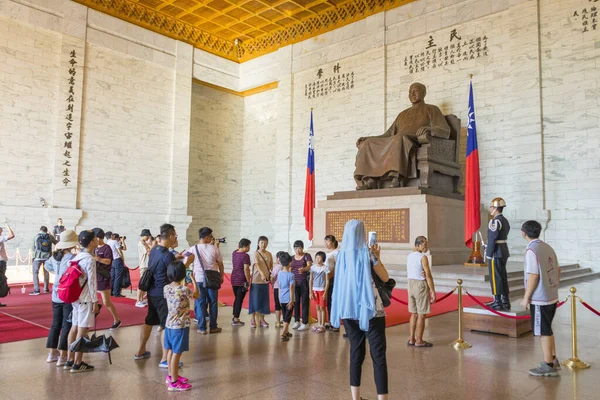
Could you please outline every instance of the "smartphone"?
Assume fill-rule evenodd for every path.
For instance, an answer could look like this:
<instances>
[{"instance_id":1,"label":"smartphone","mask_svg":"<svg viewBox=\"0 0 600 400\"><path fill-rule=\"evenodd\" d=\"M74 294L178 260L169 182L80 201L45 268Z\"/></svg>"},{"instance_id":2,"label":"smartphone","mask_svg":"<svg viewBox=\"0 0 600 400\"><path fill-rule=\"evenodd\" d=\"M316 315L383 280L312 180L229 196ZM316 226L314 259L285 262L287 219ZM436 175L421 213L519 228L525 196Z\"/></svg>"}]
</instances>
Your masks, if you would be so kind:
<instances>
[{"instance_id":1,"label":"smartphone","mask_svg":"<svg viewBox=\"0 0 600 400\"><path fill-rule=\"evenodd\" d=\"M193 271L188 269L187 271L186 269L186 274L185 283L191 284L192 283L192 279L191 276Z\"/></svg>"},{"instance_id":2,"label":"smartphone","mask_svg":"<svg viewBox=\"0 0 600 400\"><path fill-rule=\"evenodd\" d=\"M374 246L377 242L377 235L375 231L370 231L372 232L368 232L368 243L369 247L370 247Z\"/></svg>"}]
</instances>

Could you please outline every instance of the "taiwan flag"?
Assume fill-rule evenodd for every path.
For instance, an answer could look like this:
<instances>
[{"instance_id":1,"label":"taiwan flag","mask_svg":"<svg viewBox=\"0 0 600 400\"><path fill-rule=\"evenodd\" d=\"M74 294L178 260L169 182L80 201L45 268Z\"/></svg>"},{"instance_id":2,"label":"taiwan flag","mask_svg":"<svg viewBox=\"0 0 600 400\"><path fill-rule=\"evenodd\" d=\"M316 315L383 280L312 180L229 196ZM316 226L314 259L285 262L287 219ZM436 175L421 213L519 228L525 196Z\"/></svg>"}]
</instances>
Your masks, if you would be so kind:
<instances>
[{"instance_id":1,"label":"taiwan flag","mask_svg":"<svg viewBox=\"0 0 600 400\"><path fill-rule=\"evenodd\" d=\"M308 146L308 155L306 177L304 208L305 228L308 233L308 239L313 240L314 215L315 201L315 172L314 139L313 116L311 109L310 122L310 128Z\"/></svg>"},{"instance_id":2,"label":"taiwan flag","mask_svg":"<svg viewBox=\"0 0 600 400\"><path fill-rule=\"evenodd\" d=\"M481 222L480 217L480 178L478 148L476 130L476 123L473 94L472 82L471 81L469 94L468 117L467 143L466 154L466 171L465 194L465 226L464 239L467 247L472 247L472 236L478 231Z\"/></svg>"}]
</instances>

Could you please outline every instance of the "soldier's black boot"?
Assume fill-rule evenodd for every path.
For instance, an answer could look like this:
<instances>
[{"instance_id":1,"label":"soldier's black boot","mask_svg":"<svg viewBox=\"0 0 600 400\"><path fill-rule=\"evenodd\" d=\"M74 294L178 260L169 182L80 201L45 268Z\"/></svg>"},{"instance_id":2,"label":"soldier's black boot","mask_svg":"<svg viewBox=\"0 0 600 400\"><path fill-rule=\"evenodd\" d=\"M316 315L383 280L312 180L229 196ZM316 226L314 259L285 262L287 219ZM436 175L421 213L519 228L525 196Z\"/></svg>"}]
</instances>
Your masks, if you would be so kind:
<instances>
[{"instance_id":1,"label":"soldier's black boot","mask_svg":"<svg viewBox=\"0 0 600 400\"><path fill-rule=\"evenodd\" d=\"M511 305L508 296L502 295L501 298L501 302L504 309L509 310L511 309Z\"/></svg>"},{"instance_id":2,"label":"soldier's black boot","mask_svg":"<svg viewBox=\"0 0 600 400\"><path fill-rule=\"evenodd\" d=\"M501 299L499 295L495 295L497 296L494 296L494 300L492 302L486 303L487 306L495 309L495 307L502 304L501 301Z\"/></svg>"}]
</instances>

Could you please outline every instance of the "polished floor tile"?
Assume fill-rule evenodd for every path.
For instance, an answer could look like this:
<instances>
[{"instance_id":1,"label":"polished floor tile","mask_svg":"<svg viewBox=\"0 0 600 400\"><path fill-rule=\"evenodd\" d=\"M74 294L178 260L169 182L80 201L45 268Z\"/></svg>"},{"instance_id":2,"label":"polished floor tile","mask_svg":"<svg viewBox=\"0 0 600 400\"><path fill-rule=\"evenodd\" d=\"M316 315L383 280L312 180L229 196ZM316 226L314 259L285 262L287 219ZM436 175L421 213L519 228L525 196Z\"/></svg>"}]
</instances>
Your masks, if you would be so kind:
<instances>
[{"instance_id":1,"label":"polished floor tile","mask_svg":"<svg viewBox=\"0 0 600 400\"><path fill-rule=\"evenodd\" d=\"M182 374L191 379L194 388L188 393L168 394L164 382L166 371L158 368L160 353L160 336L154 331L147 348L154 354L147 360L133 361L138 344L140 327L123 328L111 333L121 347L113 352L113 364L109 365L107 356L102 354L86 355L86 360L96 367L95 371L82 374L71 374L45 362L45 338L0 345L0 399L14 400L33 399L114 399L141 400L164 399L168 396L217 400L242 399L350 399L348 373L348 342L336 333L293 332L295 336L287 343L280 343L277 328L253 329L248 327L230 327L231 307L220 308L219 320L224 332L203 336L191 331L190 352L184 354ZM579 357L592 365L590 369L573 372L563 367L560 378L536 378L528 375L527 370L538 364L542 357L539 341L530 335L515 339L497 335L466 332L464 338L474 346L469 350L457 351L447 345L457 337L457 312L442 315L427 320L426 338L435 344L433 348L419 349L406 347L408 324L387 329L390 399L582 399L600 399L600 335L600 318L578 305ZM554 325L559 358L570 358L570 307L566 305L557 312ZM600 291L594 290L600 280L578 284L578 294L593 306L600 308ZM368 355L363 370L363 398L376 399L371 360ZM567 289L561 289L561 299L568 294Z\"/></svg>"}]
</instances>

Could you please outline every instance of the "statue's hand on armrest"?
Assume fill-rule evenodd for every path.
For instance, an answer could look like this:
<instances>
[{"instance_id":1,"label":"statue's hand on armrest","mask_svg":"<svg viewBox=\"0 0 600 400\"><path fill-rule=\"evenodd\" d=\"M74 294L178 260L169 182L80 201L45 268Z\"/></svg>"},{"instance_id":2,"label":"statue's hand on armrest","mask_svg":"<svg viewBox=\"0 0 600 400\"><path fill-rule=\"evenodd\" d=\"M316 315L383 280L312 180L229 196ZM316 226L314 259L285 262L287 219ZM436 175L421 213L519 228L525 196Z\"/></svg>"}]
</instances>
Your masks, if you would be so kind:
<instances>
[{"instance_id":1,"label":"statue's hand on armrest","mask_svg":"<svg viewBox=\"0 0 600 400\"><path fill-rule=\"evenodd\" d=\"M417 138L420 144L421 143L429 143L430 140L432 135L431 132L431 127L425 126L420 128L419 128L416 133Z\"/></svg>"}]
</instances>

